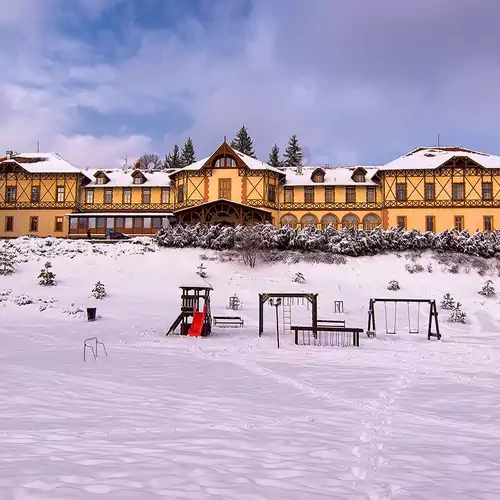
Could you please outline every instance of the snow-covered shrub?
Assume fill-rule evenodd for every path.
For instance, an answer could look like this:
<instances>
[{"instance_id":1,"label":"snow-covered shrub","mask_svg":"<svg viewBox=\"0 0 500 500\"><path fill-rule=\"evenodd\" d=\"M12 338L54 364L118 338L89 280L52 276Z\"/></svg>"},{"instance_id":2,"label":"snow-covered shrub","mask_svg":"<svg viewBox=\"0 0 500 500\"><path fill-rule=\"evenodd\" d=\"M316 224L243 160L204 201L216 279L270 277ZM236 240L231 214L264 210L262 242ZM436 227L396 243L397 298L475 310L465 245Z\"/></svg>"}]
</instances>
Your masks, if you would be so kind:
<instances>
[{"instance_id":1,"label":"snow-covered shrub","mask_svg":"<svg viewBox=\"0 0 500 500\"><path fill-rule=\"evenodd\" d=\"M51 263L47 261L41 271L38 277L39 281L39 284L43 286L55 286L56 284L55 277L56 275L50 270L52 267Z\"/></svg>"},{"instance_id":2,"label":"snow-covered shrub","mask_svg":"<svg viewBox=\"0 0 500 500\"><path fill-rule=\"evenodd\" d=\"M462 306L460 302L457 302L456 305L447 321L451 323L461 323L465 324L466 322L466 314L461 308Z\"/></svg>"},{"instance_id":3,"label":"snow-covered shrub","mask_svg":"<svg viewBox=\"0 0 500 500\"><path fill-rule=\"evenodd\" d=\"M262 231L256 230L254 226L240 226L235 230L234 241L234 247L239 253L242 261L244 265L252 268L255 267L258 260L265 246L263 239ZM270 242L268 246L272 246Z\"/></svg>"},{"instance_id":4,"label":"snow-covered shrub","mask_svg":"<svg viewBox=\"0 0 500 500\"><path fill-rule=\"evenodd\" d=\"M33 304L33 299L29 296L24 294L20 294L22 295L16 296L13 300L13 301L16 305L21 306L32 304Z\"/></svg>"},{"instance_id":5,"label":"snow-covered shrub","mask_svg":"<svg viewBox=\"0 0 500 500\"><path fill-rule=\"evenodd\" d=\"M396 280L391 280L388 284L387 289L393 291L395 291L400 290L400 286L398 281Z\"/></svg>"},{"instance_id":6,"label":"snow-covered shrub","mask_svg":"<svg viewBox=\"0 0 500 500\"><path fill-rule=\"evenodd\" d=\"M8 289L2 289L4 290L0 290L0 302L5 301L6 301L9 299L12 292L12 290Z\"/></svg>"},{"instance_id":7,"label":"snow-covered shrub","mask_svg":"<svg viewBox=\"0 0 500 500\"><path fill-rule=\"evenodd\" d=\"M296 283L305 283L305 278L302 273L298 272L296 272L294 277L292 281Z\"/></svg>"},{"instance_id":8,"label":"snow-covered shrub","mask_svg":"<svg viewBox=\"0 0 500 500\"><path fill-rule=\"evenodd\" d=\"M51 304L57 302L56 299L52 298L45 298L47 299L41 298L39 298L35 301L40 304L39 307L39 311L42 312L51 307Z\"/></svg>"},{"instance_id":9,"label":"snow-covered shrub","mask_svg":"<svg viewBox=\"0 0 500 500\"><path fill-rule=\"evenodd\" d=\"M107 296L104 284L102 282L98 281L95 286L90 295L91 298L94 298L99 300L103 299Z\"/></svg>"},{"instance_id":10,"label":"snow-covered shrub","mask_svg":"<svg viewBox=\"0 0 500 500\"><path fill-rule=\"evenodd\" d=\"M405 270L409 273L411 274L423 272L424 271L424 267L420 264L419 263L415 263L413 264L406 264L405 266Z\"/></svg>"},{"instance_id":11,"label":"snow-covered shrub","mask_svg":"<svg viewBox=\"0 0 500 500\"><path fill-rule=\"evenodd\" d=\"M15 271L15 256L12 252L7 249L0 249L0 275L12 275Z\"/></svg>"},{"instance_id":12,"label":"snow-covered shrub","mask_svg":"<svg viewBox=\"0 0 500 500\"><path fill-rule=\"evenodd\" d=\"M77 306L73 303L68 307L62 310L62 312L67 315L79 318L85 317L85 313L83 309Z\"/></svg>"},{"instance_id":13,"label":"snow-covered shrub","mask_svg":"<svg viewBox=\"0 0 500 500\"><path fill-rule=\"evenodd\" d=\"M441 309L449 310L453 310L454 309L456 305L455 300L451 295L450 293L446 293L443 297L440 306Z\"/></svg>"},{"instance_id":14,"label":"snow-covered shrub","mask_svg":"<svg viewBox=\"0 0 500 500\"><path fill-rule=\"evenodd\" d=\"M482 295L487 297L491 297L496 295L496 293L495 289L491 280L487 280L483 286L483 287L478 293Z\"/></svg>"},{"instance_id":15,"label":"snow-covered shrub","mask_svg":"<svg viewBox=\"0 0 500 500\"><path fill-rule=\"evenodd\" d=\"M460 270L460 268L459 264L453 264L448 268L448 272L450 272L452 274L458 274Z\"/></svg>"},{"instance_id":16,"label":"snow-covered shrub","mask_svg":"<svg viewBox=\"0 0 500 500\"><path fill-rule=\"evenodd\" d=\"M427 271L428 273L432 273L433 272L433 268L432 263L429 263L427 266Z\"/></svg>"}]
</instances>

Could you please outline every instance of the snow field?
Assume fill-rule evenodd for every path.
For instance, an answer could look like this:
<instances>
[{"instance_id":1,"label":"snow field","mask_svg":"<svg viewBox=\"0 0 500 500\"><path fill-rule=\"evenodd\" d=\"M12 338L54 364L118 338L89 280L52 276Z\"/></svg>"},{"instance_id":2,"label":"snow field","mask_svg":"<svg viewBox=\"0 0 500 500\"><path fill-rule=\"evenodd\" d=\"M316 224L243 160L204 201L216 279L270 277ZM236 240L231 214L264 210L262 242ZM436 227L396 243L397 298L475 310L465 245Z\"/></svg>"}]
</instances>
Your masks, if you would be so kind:
<instances>
[{"instance_id":1,"label":"snow field","mask_svg":"<svg viewBox=\"0 0 500 500\"><path fill-rule=\"evenodd\" d=\"M49 303L43 312L38 303L20 306L8 301L0 301L0 402L0 499L193 499L459 499L498 499L500 455L498 389L500 378L500 347L498 299L481 297L478 293L487 278L474 274L444 274L434 261L434 273L408 274L403 268L408 261L390 255L349 259L346 265L277 264L250 269L235 263L205 262L211 286L213 314L235 314L226 308L228 297L236 293L243 303L244 329L215 329L211 337L198 339L163 335L180 311L180 284L201 283L195 273L201 249L166 249L141 255L128 255L115 244L112 255L81 254L71 258L60 256L51 259L58 286L40 287L36 278L45 260L27 259L12 276L0 277L0 288L12 289L12 297L25 294ZM441 298L448 291L462 303L468 319L467 325L445 323L450 311L440 311L441 342L426 340L426 334L408 335L406 305L396 311L401 334L384 335L384 307L377 305L377 339L361 338L361 349L295 347L290 335L281 335L282 349L276 349L274 308L266 307L266 336L257 338L258 292L307 291L319 293L319 318L333 318L333 300L344 300L346 324L366 328L368 298L378 296ZM95 335L106 344L109 356L83 363L83 340ZM64 313L73 303L81 308L97 305L98 320L94 323ZM305 306L293 306L291 323L310 324L310 313ZM105 284L108 297L100 302L87 298L98 280ZM396 293L386 290L388 280L398 279L402 289ZM291 283L296 271L304 273L306 284ZM422 309L421 327L424 331L427 318ZM422 264L432 261L430 255L424 254Z\"/></svg>"}]
</instances>

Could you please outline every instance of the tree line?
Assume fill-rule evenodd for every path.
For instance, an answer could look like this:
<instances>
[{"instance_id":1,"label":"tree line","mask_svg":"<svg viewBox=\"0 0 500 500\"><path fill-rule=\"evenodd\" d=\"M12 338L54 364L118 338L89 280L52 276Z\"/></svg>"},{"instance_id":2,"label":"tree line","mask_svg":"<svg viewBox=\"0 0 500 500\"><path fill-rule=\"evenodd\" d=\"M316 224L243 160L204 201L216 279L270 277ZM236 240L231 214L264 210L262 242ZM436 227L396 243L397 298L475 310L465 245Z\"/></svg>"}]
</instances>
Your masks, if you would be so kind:
<instances>
[{"instance_id":1,"label":"tree line","mask_svg":"<svg viewBox=\"0 0 500 500\"><path fill-rule=\"evenodd\" d=\"M136 161L135 165L140 168L157 171L172 169L180 169L190 165L196 161L196 155L194 145L192 140L189 136L181 149L177 143L175 144L172 151L166 154L163 159L157 153L145 153ZM302 148L296 135L295 134L290 137L282 155L278 146L275 142L270 152L267 163L271 166L276 168L293 167L298 167L303 165L303 155ZM242 125L229 145L234 149L252 158L256 158L255 154L253 141L245 125Z\"/></svg>"}]
</instances>

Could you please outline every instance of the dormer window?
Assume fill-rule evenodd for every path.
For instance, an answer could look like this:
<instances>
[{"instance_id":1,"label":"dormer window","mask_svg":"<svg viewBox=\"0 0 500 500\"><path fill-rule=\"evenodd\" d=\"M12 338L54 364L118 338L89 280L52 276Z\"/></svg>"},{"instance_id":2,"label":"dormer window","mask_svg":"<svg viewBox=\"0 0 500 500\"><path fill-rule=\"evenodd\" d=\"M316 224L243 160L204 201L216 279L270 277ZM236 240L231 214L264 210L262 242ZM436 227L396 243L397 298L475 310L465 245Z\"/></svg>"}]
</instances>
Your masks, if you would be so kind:
<instances>
[{"instance_id":1,"label":"dormer window","mask_svg":"<svg viewBox=\"0 0 500 500\"><path fill-rule=\"evenodd\" d=\"M214 164L214 168L237 168L236 160L231 156L227 156L223 157L220 157L216 160Z\"/></svg>"},{"instance_id":2,"label":"dormer window","mask_svg":"<svg viewBox=\"0 0 500 500\"><path fill-rule=\"evenodd\" d=\"M100 176L96 178L96 184L105 184L105 180L104 177Z\"/></svg>"},{"instance_id":3,"label":"dormer window","mask_svg":"<svg viewBox=\"0 0 500 500\"><path fill-rule=\"evenodd\" d=\"M95 173L95 183L99 185L103 185L109 182L109 177L101 171Z\"/></svg>"},{"instance_id":4,"label":"dormer window","mask_svg":"<svg viewBox=\"0 0 500 500\"><path fill-rule=\"evenodd\" d=\"M362 183L366 182L366 170L362 168L357 168L354 172L352 177L353 181L358 183Z\"/></svg>"},{"instance_id":5,"label":"dormer window","mask_svg":"<svg viewBox=\"0 0 500 500\"><path fill-rule=\"evenodd\" d=\"M139 176L137 176L133 178L133 184L141 184L142 182L142 178Z\"/></svg>"},{"instance_id":6,"label":"dormer window","mask_svg":"<svg viewBox=\"0 0 500 500\"><path fill-rule=\"evenodd\" d=\"M322 169L319 168L313 171L311 178L314 183L324 183L325 179L325 171Z\"/></svg>"},{"instance_id":7,"label":"dormer window","mask_svg":"<svg viewBox=\"0 0 500 500\"><path fill-rule=\"evenodd\" d=\"M136 170L131 174L133 178L133 184L139 185L144 183L147 180L143 173L138 170Z\"/></svg>"}]
</instances>

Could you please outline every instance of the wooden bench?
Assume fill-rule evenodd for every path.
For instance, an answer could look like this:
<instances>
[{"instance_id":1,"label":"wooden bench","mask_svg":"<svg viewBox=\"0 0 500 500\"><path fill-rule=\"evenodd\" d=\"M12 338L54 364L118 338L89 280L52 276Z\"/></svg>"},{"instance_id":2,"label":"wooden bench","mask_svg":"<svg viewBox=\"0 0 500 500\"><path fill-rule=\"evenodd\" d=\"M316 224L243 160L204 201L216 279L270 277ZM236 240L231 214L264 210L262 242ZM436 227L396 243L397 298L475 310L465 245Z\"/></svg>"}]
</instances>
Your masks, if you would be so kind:
<instances>
[{"instance_id":1,"label":"wooden bench","mask_svg":"<svg viewBox=\"0 0 500 500\"><path fill-rule=\"evenodd\" d=\"M244 325L244 321L241 317L217 316L213 316L213 325L216 326L236 326L243 327Z\"/></svg>"},{"instance_id":2,"label":"wooden bench","mask_svg":"<svg viewBox=\"0 0 500 500\"><path fill-rule=\"evenodd\" d=\"M340 320L318 319L317 322L318 327L323 326L341 328L345 328L346 326L345 320Z\"/></svg>"}]
</instances>

